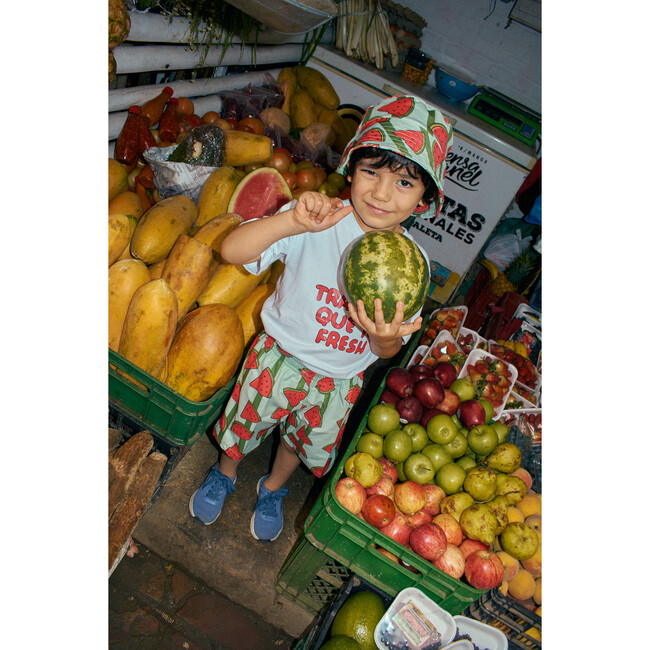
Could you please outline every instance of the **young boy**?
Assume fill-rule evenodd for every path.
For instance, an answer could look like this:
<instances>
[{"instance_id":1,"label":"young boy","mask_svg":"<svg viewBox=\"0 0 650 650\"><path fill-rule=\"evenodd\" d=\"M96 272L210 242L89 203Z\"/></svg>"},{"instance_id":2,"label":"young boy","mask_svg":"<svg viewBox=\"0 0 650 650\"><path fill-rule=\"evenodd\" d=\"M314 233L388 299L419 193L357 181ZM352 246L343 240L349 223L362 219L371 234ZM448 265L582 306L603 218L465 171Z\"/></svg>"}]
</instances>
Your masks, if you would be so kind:
<instances>
[{"instance_id":1,"label":"young boy","mask_svg":"<svg viewBox=\"0 0 650 650\"><path fill-rule=\"evenodd\" d=\"M230 263L242 264L252 273L259 274L280 258L286 266L273 295L266 302L261 313L265 330L254 342L229 400L214 430L222 451L219 461L189 502L190 513L208 526L219 517L226 496L234 491L239 462L279 425L282 438L269 475L261 477L257 485L258 500L249 526L254 539L273 542L283 529L282 500L288 493L285 483L302 461L319 478L333 465L346 421L362 385L363 372L376 358L392 358L423 322L419 315L411 322L403 322L404 310L400 300L393 322L385 322L380 299L374 301L374 321L367 317L362 302L347 305L338 288L337 273L342 252L355 238L374 230L390 230L411 236L399 225L412 215L435 217L442 205L446 155L452 139L451 127L442 114L415 97L391 97L368 109L356 133L344 151L338 170L352 184L349 202L317 192L305 192L274 215L243 223L224 240L220 254Z\"/></svg>"}]
</instances>

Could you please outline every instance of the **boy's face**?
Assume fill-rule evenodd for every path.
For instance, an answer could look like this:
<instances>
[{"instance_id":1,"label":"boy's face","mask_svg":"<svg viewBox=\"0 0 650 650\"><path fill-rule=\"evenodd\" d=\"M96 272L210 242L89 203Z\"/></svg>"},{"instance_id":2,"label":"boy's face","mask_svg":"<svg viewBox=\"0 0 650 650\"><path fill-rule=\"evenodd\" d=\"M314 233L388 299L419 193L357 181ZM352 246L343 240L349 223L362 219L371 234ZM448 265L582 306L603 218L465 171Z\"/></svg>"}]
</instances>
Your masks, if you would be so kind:
<instances>
[{"instance_id":1,"label":"boy's face","mask_svg":"<svg viewBox=\"0 0 650 650\"><path fill-rule=\"evenodd\" d=\"M399 224L409 217L421 202L425 189L422 180L412 178L404 167L395 172L386 167L375 169L370 167L365 159L359 159L352 176L347 178L351 185L351 201L356 219L364 232L375 230L390 230L398 232L402 230Z\"/></svg>"}]
</instances>

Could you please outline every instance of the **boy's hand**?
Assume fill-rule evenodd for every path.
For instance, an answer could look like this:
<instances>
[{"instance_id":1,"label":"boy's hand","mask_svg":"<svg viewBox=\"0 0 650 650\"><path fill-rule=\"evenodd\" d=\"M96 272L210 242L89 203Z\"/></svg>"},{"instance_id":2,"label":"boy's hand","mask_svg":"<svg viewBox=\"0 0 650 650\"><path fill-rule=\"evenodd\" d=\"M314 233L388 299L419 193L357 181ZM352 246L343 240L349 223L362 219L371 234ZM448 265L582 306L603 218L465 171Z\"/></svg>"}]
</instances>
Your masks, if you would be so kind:
<instances>
[{"instance_id":1,"label":"boy's hand","mask_svg":"<svg viewBox=\"0 0 650 650\"><path fill-rule=\"evenodd\" d=\"M384 318L381 298L374 301L374 321L367 316L363 301L358 300L356 307L350 302L348 308L352 319L356 325L365 331L369 339L371 349L379 358L389 358L398 353L402 345L402 338L417 332L422 326L423 319L420 315L412 323L404 323L404 301L397 301L395 315L392 321L387 323Z\"/></svg>"},{"instance_id":2,"label":"boy's hand","mask_svg":"<svg viewBox=\"0 0 650 650\"><path fill-rule=\"evenodd\" d=\"M293 211L293 220L301 231L312 232L322 231L331 227L352 211L352 206L344 207L343 201L338 198L332 198L321 192L306 191L301 194Z\"/></svg>"}]
</instances>

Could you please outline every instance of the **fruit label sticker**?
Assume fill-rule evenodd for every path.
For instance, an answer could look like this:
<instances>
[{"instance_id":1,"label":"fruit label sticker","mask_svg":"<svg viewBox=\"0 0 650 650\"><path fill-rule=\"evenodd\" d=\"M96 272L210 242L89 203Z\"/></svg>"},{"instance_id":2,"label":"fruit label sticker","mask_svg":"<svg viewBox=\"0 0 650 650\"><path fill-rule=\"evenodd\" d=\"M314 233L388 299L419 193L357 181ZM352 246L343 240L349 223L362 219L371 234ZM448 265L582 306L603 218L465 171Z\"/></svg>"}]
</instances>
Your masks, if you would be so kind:
<instances>
[{"instance_id":1,"label":"fruit label sticker","mask_svg":"<svg viewBox=\"0 0 650 650\"><path fill-rule=\"evenodd\" d=\"M410 233L428 254L432 268L435 264L449 272L443 285L433 279L429 289L432 298L444 304L453 298L454 293L528 174L527 170L487 151L464 138L462 133L455 131L453 142L446 156L445 198L440 213L432 219L415 219L409 229Z\"/></svg>"},{"instance_id":2,"label":"fruit label sticker","mask_svg":"<svg viewBox=\"0 0 650 650\"><path fill-rule=\"evenodd\" d=\"M396 614L393 619L393 623L404 635L410 643L412 648L422 648L425 644L428 645L439 643L441 636L434 624L423 614L413 601L409 600Z\"/></svg>"},{"instance_id":3,"label":"fruit label sticker","mask_svg":"<svg viewBox=\"0 0 650 650\"><path fill-rule=\"evenodd\" d=\"M432 260L430 263L430 278L431 282L437 284L435 285L444 286L448 279L451 273L451 271L440 264Z\"/></svg>"}]
</instances>

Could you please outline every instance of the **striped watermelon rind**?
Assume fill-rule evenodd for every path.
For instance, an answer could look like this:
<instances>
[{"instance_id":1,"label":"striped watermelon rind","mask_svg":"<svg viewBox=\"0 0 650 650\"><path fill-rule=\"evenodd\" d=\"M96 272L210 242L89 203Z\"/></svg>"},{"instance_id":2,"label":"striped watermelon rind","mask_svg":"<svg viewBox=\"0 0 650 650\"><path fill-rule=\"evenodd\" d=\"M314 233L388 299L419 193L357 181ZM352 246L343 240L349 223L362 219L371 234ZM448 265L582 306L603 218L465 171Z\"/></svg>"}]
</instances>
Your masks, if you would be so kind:
<instances>
[{"instance_id":1,"label":"striped watermelon rind","mask_svg":"<svg viewBox=\"0 0 650 650\"><path fill-rule=\"evenodd\" d=\"M368 317L374 321L374 298L381 298L385 322L393 321L398 300L404 300L404 320L411 318L422 306L428 293L429 283L429 265L415 242L402 234L391 231L378 230L366 233L353 241L344 253L339 270L340 284L348 300L355 303L359 299L363 300Z\"/></svg>"}]
</instances>

